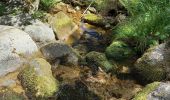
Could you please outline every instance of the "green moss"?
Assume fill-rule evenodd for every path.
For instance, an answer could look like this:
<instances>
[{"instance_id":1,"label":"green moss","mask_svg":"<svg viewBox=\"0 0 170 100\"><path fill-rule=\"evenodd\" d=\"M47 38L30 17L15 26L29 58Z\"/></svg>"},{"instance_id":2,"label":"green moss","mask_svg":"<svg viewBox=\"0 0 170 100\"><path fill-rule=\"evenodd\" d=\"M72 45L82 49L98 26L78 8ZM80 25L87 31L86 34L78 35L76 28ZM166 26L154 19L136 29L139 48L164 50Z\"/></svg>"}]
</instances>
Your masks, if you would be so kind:
<instances>
[{"instance_id":1,"label":"green moss","mask_svg":"<svg viewBox=\"0 0 170 100\"><path fill-rule=\"evenodd\" d=\"M108 60L105 55L105 54L93 51L91 52L86 55L86 59L89 64L93 66L93 65L97 65L95 66L100 67L107 72L108 71L112 71L116 72L117 66L116 65L112 65Z\"/></svg>"},{"instance_id":2,"label":"green moss","mask_svg":"<svg viewBox=\"0 0 170 100\"><path fill-rule=\"evenodd\" d=\"M58 84L54 77L52 75L51 68L50 64L43 59L41 58L37 58L35 59L19 74L19 78L21 81L22 85L26 91L26 93L27 93L29 97L34 98L46 98L51 96L56 92L58 91Z\"/></svg>"},{"instance_id":3,"label":"green moss","mask_svg":"<svg viewBox=\"0 0 170 100\"><path fill-rule=\"evenodd\" d=\"M107 46L106 53L107 57L112 58L116 60L121 60L131 57L133 55L133 51L128 47L128 45L121 41L113 41L111 45L108 47Z\"/></svg>"},{"instance_id":4,"label":"green moss","mask_svg":"<svg viewBox=\"0 0 170 100\"><path fill-rule=\"evenodd\" d=\"M147 98L148 94L154 90L159 86L160 82L156 82L149 84L140 92L131 100L147 100Z\"/></svg>"},{"instance_id":5,"label":"green moss","mask_svg":"<svg viewBox=\"0 0 170 100\"><path fill-rule=\"evenodd\" d=\"M85 20L92 23L99 24L97 23L102 24L104 20L102 17L103 16L100 16L90 13L91 14L86 14L84 17Z\"/></svg>"},{"instance_id":6,"label":"green moss","mask_svg":"<svg viewBox=\"0 0 170 100\"><path fill-rule=\"evenodd\" d=\"M72 25L72 21L66 14L62 12L58 12L55 16L54 18L56 19L54 23L56 28L59 29L66 26Z\"/></svg>"},{"instance_id":7,"label":"green moss","mask_svg":"<svg viewBox=\"0 0 170 100\"><path fill-rule=\"evenodd\" d=\"M0 16L2 16L6 11L5 5L4 4L0 2Z\"/></svg>"}]
</instances>

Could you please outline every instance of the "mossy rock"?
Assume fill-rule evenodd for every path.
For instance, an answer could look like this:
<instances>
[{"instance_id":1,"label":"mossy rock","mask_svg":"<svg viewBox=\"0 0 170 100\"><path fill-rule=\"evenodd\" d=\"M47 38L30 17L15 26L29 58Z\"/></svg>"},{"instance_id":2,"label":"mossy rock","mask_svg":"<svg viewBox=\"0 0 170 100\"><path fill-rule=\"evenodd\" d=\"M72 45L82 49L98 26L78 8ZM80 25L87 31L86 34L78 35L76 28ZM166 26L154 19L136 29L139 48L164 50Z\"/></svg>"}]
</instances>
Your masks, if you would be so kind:
<instances>
[{"instance_id":1,"label":"mossy rock","mask_svg":"<svg viewBox=\"0 0 170 100\"><path fill-rule=\"evenodd\" d=\"M134 55L133 51L128 45L121 41L113 41L111 45L110 46L106 48L106 52L105 52L107 57L112 58L115 60L122 60L133 56Z\"/></svg>"},{"instance_id":2,"label":"mossy rock","mask_svg":"<svg viewBox=\"0 0 170 100\"><path fill-rule=\"evenodd\" d=\"M54 93L58 91L58 83L56 79L52 76L51 65L43 59L41 58L35 58L37 59L33 59L28 66L25 67L19 74L19 76L18 76L24 89L26 90L26 94L32 99L35 98L42 99L47 98L53 96Z\"/></svg>"},{"instance_id":3,"label":"mossy rock","mask_svg":"<svg viewBox=\"0 0 170 100\"><path fill-rule=\"evenodd\" d=\"M147 97L149 94L150 93L157 88L160 84L160 82L156 82L149 84L140 92L131 100L148 100Z\"/></svg>"},{"instance_id":4,"label":"mossy rock","mask_svg":"<svg viewBox=\"0 0 170 100\"><path fill-rule=\"evenodd\" d=\"M165 54L166 55L169 55L169 53L164 51L168 50L166 46L165 48L165 44L160 44L162 45L155 46L151 48L148 49L142 56L142 57L137 60L134 67L134 73L135 73L139 74L135 77L138 79L141 79L138 81L143 81L145 83L151 82L164 80L165 79L167 75L166 74L170 71L165 69L168 69L169 65L169 61L167 60L170 58L166 58Z\"/></svg>"},{"instance_id":5,"label":"mossy rock","mask_svg":"<svg viewBox=\"0 0 170 100\"><path fill-rule=\"evenodd\" d=\"M110 63L106 57L105 54L93 51L89 53L86 55L86 60L90 66L96 67L100 67L107 72L110 71L116 72L117 66Z\"/></svg>"},{"instance_id":6,"label":"mossy rock","mask_svg":"<svg viewBox=\"0 0 170 100\"><path fill-rule=\"evenodd\" d=\"M26 97L22 94L20 94L16 92L11 89L7 88L1 88L0 91L0 100L26 100Z\"/></svg>"},{"instance_id":7,"label":"mossy rock","mask_svg":"<svg viewBox=\"0 0 170 100\"><path fill-rule=\"evenodd\" d=\"M56 14L54 16L51 20L51 25L58 39L64 41L64 42L68 42L71 37L78 28L78 27L68 15L61 11Z\"/></svg>"}]
</instances>

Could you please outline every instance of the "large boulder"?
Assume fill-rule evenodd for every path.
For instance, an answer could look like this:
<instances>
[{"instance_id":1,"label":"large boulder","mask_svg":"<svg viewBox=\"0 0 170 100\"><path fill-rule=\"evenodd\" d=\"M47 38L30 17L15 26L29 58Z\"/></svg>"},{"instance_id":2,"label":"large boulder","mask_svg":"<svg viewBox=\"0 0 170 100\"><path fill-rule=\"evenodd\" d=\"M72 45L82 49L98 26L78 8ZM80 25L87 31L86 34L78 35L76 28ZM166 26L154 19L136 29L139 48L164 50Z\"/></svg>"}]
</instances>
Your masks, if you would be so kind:
<instances>
[{"instance_id":1,"label":"large boulder","mask_svg":"<svg viewBox=\"0 0 170 100\"><path fill-rule=\"evenodd\" d=\"M69 46L64 43L60 42L53 42L55 43L50 43L44 46L40 49L44 57L49 61L53 63L60 61L62 63L60 64L69 65L77 65L78 63L78 57L75 51Z\"/></svg>"},{"instance_id":2,"label":"large boulder","mask_svg":"<svg viewBox=\"0 0 170 100\"><path fill-rule=\"evenodd\" d=\"M100 67L107 72L110 71L116 72L117 66L110 63L106 57L105 54L93 51L89 53L86 55L86 60L90 66L94 67L97 68L95 67Z\"/></svg>"},{"instance_id":3,"label":"large boulder","mask_svg":"<svg viewBox=\"0 0 170 100\"><path fill-rule=\"evenodd\" d=\"M24 31L28 33L32 38L40 47L50 42L55 41L55 36L53 31L52 28L51 28L47 25L41 22L41 21L37 21L31 25L26 26L24 27Z\"/></svg>"},{"instance_id":4,"label":"large boulder","mask_svg":"<svg viewBox=\"0 0 170 100\"><path fill-rule=\"evenodd\" d=\"M134 99L131 100L170 100L170 92L169 94L170 88L170 83L168 82L156 82L152 83L148 85L140 92L136 95Z\"/></svg>"},{"instance_id":5,"label":"large boulder","mask_svg":"<svg viewBox=\"0 0 170 100\"><path fill-rule=\"evenodd\" d=\"M0 25L0 75L4 75L15 70L20 67L20 66L23 62L23 59L21 58L31 56L32 54L38 51L38 49L36 45L29 35L26 33L20 30L13 27Z\"/></svg>"},{"instance_id":6,"label":"large boulder","mask_svg":"<svg viewBox=\"0 0 170 100\"><path fill-rule=\"evenodd\" d=\"M55 32L58 39L63 41L67 43L71 40L69 40L75 33L75 32L78 28L78 26L74 23L72 19L63 12L59 11L61 12L59 12L56 14L54 16L51 20L51 24L54 31Z\"/></svg>"},{"instance_id":7,"label":"large boulder","mask_svg":"<svg viewBox=\"0 0 170 100\"><path fill-rule=\"evenodd\" d=\"M37 98L37 100L42 99L43 97L43 99L53 96L54 93L58 91L58 84L57 80L53 77L51 69L51 65L45 60L41 58L36 58L34 59L23 69L18 76L18 77L20 80L22 85L26 92L26 93L30 99L34 99Z\"/></svg>"},{"instance_id":8,"label":"large boulder","mask_svg":"<svg viewBox=\"0 0 170 100\"><path fill-rule=\"evenodd\" d=\"M170 47L169 42L167 42L151 48L146 51L142 57L138 59L136 63L135 62L134 72L138 74L139 75L136 75L137 78L145 82L149 82L158 81L162 80L166 78L169 79L170 77Z\"/></svg>"}]
</instances>

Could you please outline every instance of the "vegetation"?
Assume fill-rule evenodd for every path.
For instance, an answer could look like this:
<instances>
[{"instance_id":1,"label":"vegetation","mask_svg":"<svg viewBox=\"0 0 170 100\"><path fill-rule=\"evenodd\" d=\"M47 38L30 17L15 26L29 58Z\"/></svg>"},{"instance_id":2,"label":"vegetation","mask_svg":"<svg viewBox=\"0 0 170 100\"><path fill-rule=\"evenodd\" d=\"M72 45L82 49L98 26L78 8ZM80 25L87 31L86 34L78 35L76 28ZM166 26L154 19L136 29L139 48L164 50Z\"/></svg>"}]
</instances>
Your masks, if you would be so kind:
<instances>
[{"instance_id":1,"label":"vegetation","mask_svg":"<svg viewBox=\"0 0 170 100\"><path fill-rule=\"evenodd\" d=\"M62 0L41 0L42 8L47 10L53 6L58 2Z\"/></svg>"},{"instance_id":2,"label":"vegetation","mask_svg":"<svg viewBox=\"0 0 170 100\"><path fill-rule=\"evenodd\" d=\"M130 14L130 16L126 22L123 22L116 26L116 28L113 33L117 33L116 38L118 40L122 40L127 42L133 46L136 51L141 53L142 52L148 48L148 47L156 44L161 42L165 40L169 37L170 33L169 34L170 26L170 1L168 0L154 1L156 0L120 0L122 4L126 7Z\"/></svg>"}]
</instances>

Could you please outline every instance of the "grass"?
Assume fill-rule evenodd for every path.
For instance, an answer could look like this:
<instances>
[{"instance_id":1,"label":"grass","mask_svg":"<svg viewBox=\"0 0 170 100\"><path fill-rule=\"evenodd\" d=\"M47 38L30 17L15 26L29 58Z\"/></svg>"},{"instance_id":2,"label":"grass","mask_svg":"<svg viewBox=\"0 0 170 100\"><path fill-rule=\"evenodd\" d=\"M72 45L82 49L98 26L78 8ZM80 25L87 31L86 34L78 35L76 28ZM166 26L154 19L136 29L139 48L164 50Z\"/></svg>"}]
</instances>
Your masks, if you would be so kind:
<instances>
[{"instance_id":1,"label":"grass","mask_svg":"<svg viewBox=\"0 0 170 100\"><path fill-rule=\"evenodd\" d=\"M142 52L146 50L149 46L159 43L165 40L169 37L170 33L170 1L168 0L163 0L159 1L153 0L120 0L122 4L126 7L130 14L130 15L127 21L123 22L116 26L116 28L113 33L117 33L116 38L116 39L121 40L123 40L132 42L134 43L131 43L137 52Z\"/></svg>"}]
</instances>

